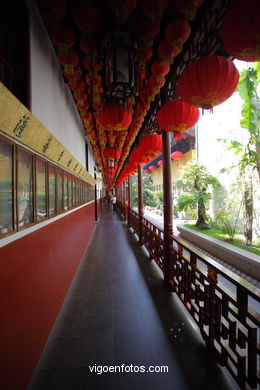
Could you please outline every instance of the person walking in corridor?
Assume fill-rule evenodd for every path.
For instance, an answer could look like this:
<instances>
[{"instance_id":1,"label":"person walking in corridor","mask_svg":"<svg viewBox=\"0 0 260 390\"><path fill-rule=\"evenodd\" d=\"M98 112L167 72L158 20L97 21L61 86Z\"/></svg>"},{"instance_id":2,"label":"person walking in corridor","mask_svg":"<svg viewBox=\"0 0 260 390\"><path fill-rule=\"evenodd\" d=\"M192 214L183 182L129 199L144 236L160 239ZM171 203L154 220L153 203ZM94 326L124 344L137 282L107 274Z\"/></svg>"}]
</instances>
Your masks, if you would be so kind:
<instances>
[{"instance_id":1,"label":"person walking in corridor","mask_svg":"<svg viewBox=\"0 0 260 390\"><path fill-rule=\"evenodd\" d=\"M117 199L115 195L113 195L112 200L113 211L117 210L116 209L116 205Z\"/></svg>"}]
</instances>

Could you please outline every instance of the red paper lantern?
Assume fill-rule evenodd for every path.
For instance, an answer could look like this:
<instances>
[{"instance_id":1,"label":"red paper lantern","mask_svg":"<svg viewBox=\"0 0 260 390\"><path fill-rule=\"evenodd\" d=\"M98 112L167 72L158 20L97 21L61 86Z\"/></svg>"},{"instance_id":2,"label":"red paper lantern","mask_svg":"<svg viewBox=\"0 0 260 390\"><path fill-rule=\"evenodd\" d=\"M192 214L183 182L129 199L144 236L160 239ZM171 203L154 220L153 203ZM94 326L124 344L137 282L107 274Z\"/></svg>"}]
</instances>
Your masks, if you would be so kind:
<instances>
[{"instance_id":1,"label":"red paper lantern","mask_svg":"<svg viewBox=\"0 0 260 390\"><path fill-rule=\"evenodd\" d=\"M91 37L90 39L89 33L84 33L80 38L80 48L85 54L89 54L93 59L93 53L95 53L95 47L96 47L95 43Z\"/></svg>"},{"instance_id":2,"label":"red paper lantern","mask_svg":"<svg viewBox=\"0 0 260 390\"><path fill-rule=\"evenodd\" d=\"M71 68L71 75L73 72L73 68L78 64L79 60L79 58L77 52L74 50L70 49L70 50L63 52L62 52L58 55L58 59L61 65L65 67L66 69L66 71L69 75L69 68Z\"/></svg>"},{"instance_id":3,"label":"red paper lantern","mask_svg":"<svg viewBox=\"0 0 260 390\"><path fill-rule=\"evenodd\" d=\"M77 91L81 92L84 91L86 86L83 80L70 80L69 82L69 86L72 91Z\"/></svg>"},{"instance_id":4,"label":"red paper lantern","mask_svg":"<svg viewBox=\"0 0 260 390\"><path fill-rule=\"evenodd\" d=\"M170 45L174 50L175 54L177 53L179 54L182 50L183 45L187 40L189 37L191 30L191 28L188 22L183 18L175 18L168 26L165 32L165 39Z\"/></svg>"},{"instance_id":5,"label":"red paper lantern","mask_svg":"<svg viewBox=\"0 0 260 390\"><path fill-rule=\"evenodd\" d=\"M108 4L109 7L111 11L115 16L118 23L121 24L125 23L127 21L128 17L134 10L136 6L136 0L119 0L121 1L115 0L107 0Z\"/></svg>"},{"instance_id":6,"label":"red paper lantern","mask_svg":"<svg viewBox=\"0 0 260 390\"><path fill-rule=\"evenodd\" d=\"M192 20L195 18L197 9L200 7L204 0L174 0L175 6L177 8L180 13L185 14L185 15L188 20Z\"/></svg>"},{"instance_id":7,"label":"red paper lantern","mask_svg":"<svg viewBox=\"0 0 260 390\"><path fill-rule=\"evenodd\" d=\"M213 109L211 108L225 101L232 95L236 88L239 80L239 73L231 60L221 56L204 56L193 62L189 65L186 68L180 76L177 90L182 99L187 103L205 109Z\"/></svg>"},{"instance_id":8,"label":"red paper lantern","mask_svg":"<svg viewBox=\"0 0 260 390\"><path fill-rule=\"evenodd\" d=\"M151 134L151 135L146 136L142 139L140 144L138 148L140 148L140 149L145 156L150 159L155 157L162 152L162 137L159 135L155 134Z\"/></svg>"},{"instance_id":9,"label":"red paper lantern","mask_svg":"<svg viewBox=\"0 0 260 390\"><path fill-rule=\"evenodd\" d=\"M53 44L58 46L60 50L66 50L72 47L75 41L75 36L72 28L68 25L60 22L55 24L51 27L50 34Z\"/></svg>"},{"instance_id":10,"label":"red paper lantern","mask_svg":"<svg viewBox=\"0 0 260 390\"><path fill-rule=\"evenodd\" d=\"M156 171L157 169L158 168L152 165L150 166L149 167L150 171Z\"/></svg>"},{"instance_id":11,"label":"red paper lantern","mask_svg":"<svg viewBox=\"0 0 260 390\"><path fill-rule=\"evenodd\" d=\"M153 54L153 49L151 48L142 48L139 52L139 57L140 61L147 62L152 58Z\"/></svg>"},{"instance_id":12,"label":"red paper lantern","mask_svg":"<svg viewBox=\"0 0 260 390\"><path fill-rule=\"evenodd\" d=\"M156 163L160 166L163 166L163 160L160 160Z\"/></svg>"},{"instance_id":13,"label":"red paper lantern","mask_svg":"<svg viewBox=\"0 0 260 390\"><path fill-rule=\"evenodd\" d=\"M121 154L121 153L120 149L119 149L115 147L106 147L108 148L104 149L103 154L106 159L115 160L117 161L119 158Z\"/></svg>"},{"instance_id":14,"label":"red paper lantern","mask_svg":"<svg viewBox=\"0 0 260 390\"><path fill-rule=\"evenodd\" d=\"M68 69L68 68L65 67L64 70L64 74L67 78L76 81L74 80L78 80L81 79L82 75L82 71L80 67L78 66L72 68L72 74L70 73L71 71L69 68L69 73L67 73Z\"/></svg>"},{"instance_id":15,"label":"red paper lantern","mask_svg":"<svg viewBox=\"0 0 260 390\"><path fill-rule=\"evenodd\" d=\"M182 156L184 156L182 152L178 151L176 151L171 154L171 159L178 160L182 158L184 157Z\"/></svg>"},{"instance_id":16,"label":"red paper lantern","mask_svg":"<svg viewBox=\"0 0 260 390\"><path fill-rule=\"evenodd\" d=\"M148 79L148 84L151 89L155 92L158 92L161 87L165 84L165 79L163 75L161 76L150 76L149 81Z\"/></svg>"},{"instance_id":17,"label":"red paper lantern","mask_svg":"<svg viewBox=\"0 0 260 390\"><path fill-rule=\"evenodd\" d=\"M38 0L38 3L40 3L40 7L44 7L46 17L49 22L54 22L58 20L58 19L62 19L66 14L68 9L68 0L53 0L49 2L45 0Z\"/></svg>"},{"instance_id":18,"label":"red paper lantern","mask_svg":"<svg viewBox=\"0 0 260 390\"><path fill-rule=\"evenodd\" d=\"M151 67L152 75L154 76L167 75L170 69L170 66L167 61L159 59L153 63Z\"/></svg>"},{"instance_id":19,"label":"red paper lantern","mask_svg":"<svg viewBox=\"0 0 260 390\"><path fill-rule=\"evenodd\" d=\"M88 96L87 92L85 91L79 92L81 91L75 91L73 94L75 100L86 100Z\"/></svg>"},{"instance_id":20,"label":"red paper lantern","mask_svg":"<svg viewBox=\"0 0 260 390\"><path fill-rule=\"evenodd\" d=\"M116 168L112 167L108 167L106 171L107 171L107 175L111 177L113 177L114 176L116 172Z\"/></svg>"},{"instance_id":21,"label":"red paper lantern","mask_svg":"<svg viewBox=\"0 0 260 390\"><path fill-rule=\"evenodd\" d=\"M173 133L174 139L181 140L182 138L182 132L178 131L174 131Z\"/></svg>"},{"instance_id":22,"label":"red paper lantern","mask_svg":"<svg viewBox=\"0 0 260 390\"><path fill-rule=\"evenodd\" d=\"M144 173L149 174L150 174L150 171L148 170L144 170Z\"/></svg>"},{"instance_id":23,"label":"red paper lantern","mask_svg":"<svg viewBox=\"0 0 260 390\"><path fill-rule=\"evenodd\" d=\"M182 132L187 130L194 126L197 122L199 118L200 112L199 114L199 109L187 103L180 99L173 99L160 108L157 114L157 120L160 127L164 130L170 132Z\"/></svg>"},{"instance_id":24,"label":"red paper lantern","mask_svg":"<svg viewBox=\"0 0 260 390\"><path fill-rule=\"evenodd\" d=\"M160 24L156 23L155 23L150 19L144 17L140 20L140 24L138 30L138 35L139 39L144 41L144 46L147 47L151 47L155 38L157 37L160 31Z\"/></svg>"},{"instance_id":25,"label":"red paper lantern","mask_svg":"<svg viewBox=\"0 0 260 390\"><path fill-rule=\"evenodd\" d=\"M87 4L81 3L74 11L74 21L76 25L81 31L92 32L93 32L97 31L100 26L101 23L100 16L99 12L97 8Z\"/></svg>"},{"instance_id":26,"label":"red paper lantern","mask_svg":"<svg viewBox=\"0 0 260 390\"><path fill-rule=\"evenodd\" d=\"M165 10L168 6L169 0L141 0L141 4L142 10L145 16L159 23Z\"/></svg>"},{"instance_id":27,"label":"red paper lantern","mask_svg":"<svg viewBox=\"0 0 260 390\"><path fill-rule=\"evenodd\" d=\"M256 62L260 61L260 29L259 25L260 5L259 0L231 0L224 14L221 35L224 47L229 54L238 59L249 62Z\"/></svg>"},{"instance_id":28,"label":"red paper lantern","mask_svg":"<svg viewBox=\"0 0 260 390\"><path fill-rule=\"evenodd\" d=\"M109 130L120 131L125 129L128 128L132 120L132 115L129 109L125 109L121 104L115 104L111 106L106 106L103 111L101 111L98 115L98 119L101 126Z\"/></svg>"}]
</instances>

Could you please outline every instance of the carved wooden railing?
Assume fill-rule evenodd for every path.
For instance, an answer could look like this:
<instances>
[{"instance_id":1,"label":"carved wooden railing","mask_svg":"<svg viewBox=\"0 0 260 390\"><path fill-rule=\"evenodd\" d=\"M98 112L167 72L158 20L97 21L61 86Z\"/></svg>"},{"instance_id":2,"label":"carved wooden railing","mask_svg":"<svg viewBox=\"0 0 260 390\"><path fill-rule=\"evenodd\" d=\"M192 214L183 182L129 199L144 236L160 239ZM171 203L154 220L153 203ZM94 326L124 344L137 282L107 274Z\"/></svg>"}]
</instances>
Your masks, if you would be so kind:
<instances>
[{"instance_id":1,"label":"carved wooden railing","mask_svg":"<svg viewBox=\"0 0 260 390\"><path fill-rule=\"evenodd\" d=\"M171 240L171 259L169 284L181 300L198 325L202 336L206 344L215 355L219 363L227 368L242 389L256 388L259 384L259 325L260 291L249 283L184 241L172 235ZM163 257L164 234L162 229L141 216L142 241L145 246L162 271L164 270ZM139 235L140 223L139 214L132 209L128 209L128 222L136 234Z\"/></svg>"}]
</instances>

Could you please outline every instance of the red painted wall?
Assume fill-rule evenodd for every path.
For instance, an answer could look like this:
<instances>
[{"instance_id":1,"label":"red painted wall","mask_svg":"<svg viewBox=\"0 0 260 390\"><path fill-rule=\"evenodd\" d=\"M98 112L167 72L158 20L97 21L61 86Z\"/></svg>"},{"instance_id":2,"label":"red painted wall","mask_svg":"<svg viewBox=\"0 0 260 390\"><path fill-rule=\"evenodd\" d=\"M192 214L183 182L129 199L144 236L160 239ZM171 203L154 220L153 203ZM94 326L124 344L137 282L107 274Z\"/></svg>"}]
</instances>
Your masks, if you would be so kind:
<instances>
[{"instance_id":1,"label":"red painted wall","mask_svg":"<svg viewBox=\"0 0 260 390\"><path fill-rule=\"evenodd\" d=\"M94 202L72 213L5 246L0 249L0 308L1 312L0 325L0 390L22 390L26 388L39 358L77 268L94 229Z\"/></svg>"}]
</instances>

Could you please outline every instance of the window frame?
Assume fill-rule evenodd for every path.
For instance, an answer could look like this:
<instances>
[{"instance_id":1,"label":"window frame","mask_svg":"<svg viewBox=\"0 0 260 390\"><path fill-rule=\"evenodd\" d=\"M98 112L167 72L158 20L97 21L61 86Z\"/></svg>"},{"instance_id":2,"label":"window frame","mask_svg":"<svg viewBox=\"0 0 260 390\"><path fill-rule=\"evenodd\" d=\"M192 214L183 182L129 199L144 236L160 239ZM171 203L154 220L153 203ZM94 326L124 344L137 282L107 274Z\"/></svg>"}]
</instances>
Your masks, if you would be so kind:
<instances>
[{"instance_id":1,"label":"window frame","mask_svg":"<svg viewBox=\"0 0 260 390\"><path fill-rule=\"evenodd\" d=\"M94 201L93 190L91 184L68 171L62 167L51 162L40 155L35 153L29 149L0 134L0 139L8 143L12 148L12 226L13 230L2 234L0 232L0 239L1 239L28 228L51 219L59 215L63 214ZM19 227L19 187L19 169L18 165L19 159L19 154L21 151L26 153L32 158L32 177L33 215L33 222L30 223L24 226ZM45 165L45 180L46 202L46 217L43 219L37 219L37 161L42 161ZM50 169L54 169L55 185L55 194L54 198L55 210L54 214L50 216L50 204L49 200L50 193L49 189ZM57 179L57 172L60 172L62 180L62 209L58 214L57 210L57 198L58 194ZM65 177L67 177L67 195L68 199L67 204L67 210L64 209L64 193ZM71 205L69 202L69 192L71 192Z\"/></svg>"},{"instance_id":2,"label":"window frame","mask_svg":"<svg viewBox=\"0 0 260 390\"><path fill-rule=\"evenodd\" d=\"M17 231L21 231L32 226L36 224L35 217L35 154L22 146L18 145L16 145L16 215ZM19 226L19 205L18 196L19 192L18 188L19 180L19 166L18 162L19 158L19 151L22 151L21 150L31 155L32 159L32 176L33 184L32 188L33 200L33 222L24 226L20 227Z\"/></svg>"}]
</instances>

